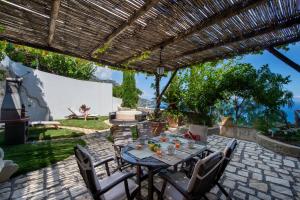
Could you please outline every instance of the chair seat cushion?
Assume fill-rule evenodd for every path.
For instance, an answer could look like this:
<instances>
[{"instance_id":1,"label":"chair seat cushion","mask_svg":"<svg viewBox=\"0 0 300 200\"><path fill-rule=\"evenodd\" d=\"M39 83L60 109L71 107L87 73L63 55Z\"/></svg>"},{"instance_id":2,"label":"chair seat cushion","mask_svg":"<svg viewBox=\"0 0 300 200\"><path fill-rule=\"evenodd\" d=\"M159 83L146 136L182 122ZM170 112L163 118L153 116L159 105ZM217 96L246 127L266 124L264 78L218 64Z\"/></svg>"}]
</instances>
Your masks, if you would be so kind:
<instances>
[{"instance_id":1,"label":"chair seat cushion","mask_svg":"<svg viewBox=\"0 0 300 200\"><path fill-rule=\"evenodd\" d=\"M165 190L163 199L168 200L185 200L184 196L176 189L171 185L168 182L165 189ZM177 173L168 173L168 174L171 178L171 179L175 180L177 184L181 186L182 188L186 189L189 181L189 179L185 174L180 172L175 172ZM161 191L163 182L162 181L158 183L154 186L160 191Z\"/></svg>"},{"instance_id":2,"label":"chair seat cushion","mask_svg":"<svg viewBox=\"0 0 300 200\"><path fill-rule=\"evenodd\" d=\"M106 200L120 200L126 198L125 186L124 181L112 188L107 192L102 195L102 198ZM102 188L113 182L117 180L121 177L125 175L126 173L121 172L117 172L99 181L101 188ZM128 181L128 186L130 194L132 194L132 193L138 186L133 180L129 179L127 179Z\"/></svg>"}]
</instances>

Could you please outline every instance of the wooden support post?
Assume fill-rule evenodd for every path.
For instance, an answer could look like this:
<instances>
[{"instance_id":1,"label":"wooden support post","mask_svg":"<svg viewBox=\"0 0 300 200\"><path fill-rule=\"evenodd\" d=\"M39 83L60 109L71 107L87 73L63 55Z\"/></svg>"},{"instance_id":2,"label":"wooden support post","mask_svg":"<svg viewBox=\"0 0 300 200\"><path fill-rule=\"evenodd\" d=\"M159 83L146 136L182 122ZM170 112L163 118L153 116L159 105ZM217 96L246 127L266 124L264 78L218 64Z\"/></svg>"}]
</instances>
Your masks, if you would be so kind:
<instances>
[{"instance_id":1,"label":"wooden support post","mask_svg":"<svg viewBox=\"0 0 300 200\"><path fill-rule=\"evenodd\" d=\"M297 71L300 72L300 65L296 63L281 53L273 47L271 47L267 49L269 52L282 61Z\"/></svg>"},{"instance_id":2,"label":"wooden support post","mask_svg":"<svg viewBox=\"0 0 300 200\"><path fill-rule=\"evenodd\" d=\"M160 111L161 98L160 97L160 85L161 75L160 75L157 73L155 73L155 90L156 100L156 104L154 112L154 115L155 119L159 119Z\"/></svg>"},{"instance_id":3,"label":"wooden support post","mask_svg":"<svg viewBox=\"0 0 300 200\"><path fill-rule=\"evenodd\" d=\"M56 21L58 17L59 10L60 4L60 0L53 0L53 2L51 10L50 22L49 27L48 42L48 46L51 46L53 40L56 27Z\"/></svg>"},{"instance_id":4,"label":"wooden support post","mask_svg":"<svg viewBox=\"0 0 300 200\"><path fill-rule=\"evenodd\" d=\"M176 75L179 68L176 68L174 72L172 74L169 80L160 94L161 99L163 95L169 86L172 81Z\"/></svg>"},{"instance_id":5,"label":"wooden support post","mask_svg":"<svg viewBox=\"0 0 300 200\"><path fill-rule=\"evenodd\" d=\"M160 90L160 83L161 77L157 72L155 75L155 85L156 93L155 91L156 97L156 104L154 112L155 118L158 119L160 114L160 108L162 97L166 91L169 86L176 75L178 70L178 68L176 68L176 69L172 74L169 80L162 91L161 93Z\"/></svg>"}]
</instances>

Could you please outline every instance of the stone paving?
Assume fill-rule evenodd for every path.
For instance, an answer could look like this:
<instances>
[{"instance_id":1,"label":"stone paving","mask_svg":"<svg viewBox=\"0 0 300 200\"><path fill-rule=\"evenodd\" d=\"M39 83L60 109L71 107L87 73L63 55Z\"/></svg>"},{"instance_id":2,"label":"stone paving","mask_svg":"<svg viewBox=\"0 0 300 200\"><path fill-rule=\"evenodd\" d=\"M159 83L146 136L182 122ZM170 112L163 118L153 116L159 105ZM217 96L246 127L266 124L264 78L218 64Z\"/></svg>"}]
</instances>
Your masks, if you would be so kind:
<instances>
[{"instance_id":1,"label":"stone paving","mask_svg":"<svg viewBox=\"0 0 300 200\"><path fill-rule=\"evenodd\" d=\"M222 183L233 199L247 199L251 200L262 199L266 200L281 199L300 199L300 159L279 155L260 146L255 143L239 140L237 149L231 162L221 180ZM14 178L10 181L4 183L0 183L0 199L83 199L92 199L87 191L80 175L73 155L72 157L46 168L28 173ZM93 134L93 137L85 139L89 150L96 160L114 155L111 144L103 137L103 134ZM211 136L208 138L209 144L209 148L213 150L222 150L230 139L219 136ZM225 199L217 187L214 187L209 195L209 199ZM96 168L99 177L107 176L103 167ZM147 191L147 182L143 183L142 195L146 197ZM111 162L110 168L115 170L116 164ZM157 177L154 181L160 181Z\"/></svg>"}]
</instances>

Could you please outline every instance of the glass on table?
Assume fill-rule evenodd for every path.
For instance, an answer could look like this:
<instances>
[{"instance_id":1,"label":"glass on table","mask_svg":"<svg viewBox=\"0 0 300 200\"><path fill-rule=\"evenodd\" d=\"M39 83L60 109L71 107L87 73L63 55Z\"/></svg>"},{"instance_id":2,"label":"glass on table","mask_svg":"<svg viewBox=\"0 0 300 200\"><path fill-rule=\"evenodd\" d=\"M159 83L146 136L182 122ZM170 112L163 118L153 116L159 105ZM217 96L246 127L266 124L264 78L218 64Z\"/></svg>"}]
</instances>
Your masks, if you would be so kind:
<instances>
[{"instance_id":1,"label":"glass on table","mask_svg":"<svg viewBox=\"0 0 300 200\"><path fill-rule=\"evenodd\" d=\"M177 140L175 142L175 148L178 149L180 148L180 142L181 141Z\"/></svg>"},{"instance_id":2,"label":"glass on table","mask_svg":"<svg viewBox=\"0 0 300 200\"><path fill-rule=\"evenodd\" d=\"M138 138L138 143L142 145L145 145L148 139L149 138L145 135L142 136Z\"/></svg>"},{"instance_id":3,"label":"glass on table","mask_svg":"<svg viewBox=\"0 0 300 200\"><path fill-rule=\"evenodd\" d=\"M175 148L173 144L169 144L167 148L168 155L173 155L175 152Z\"/></svg>"},{"instance_id":4,"label":"glass on table","mask_svg":"<svg viewBox=\"0 0 300 200\"><path fill-rule=\"evenodd\" d=\"M162 152L161 148L157 148L156 150L156 154L158 157L162 157Z\"/></svg>"},{"instance_id":5,"label":"glass on table","mask_svg":"<svg viewBox=\"0 0 300 200\"><path fill-rule=\"evenodd\" d=\"M160 135L160 141L162 142L166 142L168 138L166 137L166 133L162 132Z\"/></svg>"},{"instance_id":6,"label":"glass on table","mask_svg":"<svg viewBox=\"0 0 300 200\"><path fill-rule=\"evenodd\" d=\"M189 140L188 140L187 144L188 148L193 149L194 147L195 141L191 139Z\"/></svg>"}]
</instances>

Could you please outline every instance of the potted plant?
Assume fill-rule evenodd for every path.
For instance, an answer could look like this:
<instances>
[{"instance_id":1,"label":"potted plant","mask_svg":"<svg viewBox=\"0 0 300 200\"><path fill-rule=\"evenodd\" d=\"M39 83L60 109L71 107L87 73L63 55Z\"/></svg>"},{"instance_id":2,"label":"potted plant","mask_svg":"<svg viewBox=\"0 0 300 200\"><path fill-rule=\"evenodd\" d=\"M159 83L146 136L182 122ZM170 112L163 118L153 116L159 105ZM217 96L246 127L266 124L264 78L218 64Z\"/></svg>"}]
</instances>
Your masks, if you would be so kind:
<instances>
[{"instance_id":1,"label":"potted plant","mask_svg":"<svg viewBox=\"0 0 300 200\"><path fill-rule=\"evenodd\" d=\"M152 114L148 115L148 119L150 123L152 132L154 136L160 135L160 133L166 130L166 125L167 125L166 121L164 117L161 113L157 114L158 113L150 113Z\"/></svg>"},{"instance_id":2,"label":"potted plant","mask_svg":"<svg viewBox=\"0 0 300 200\"><path fill-rule=\"evenodd\" d=\"M177 128L179 125L181 121L182 117L182 113L180 111L176 110L168 110L168 109L163 113L167 122L169 127L172 128Z\"/></svg>"}]
</instances>

